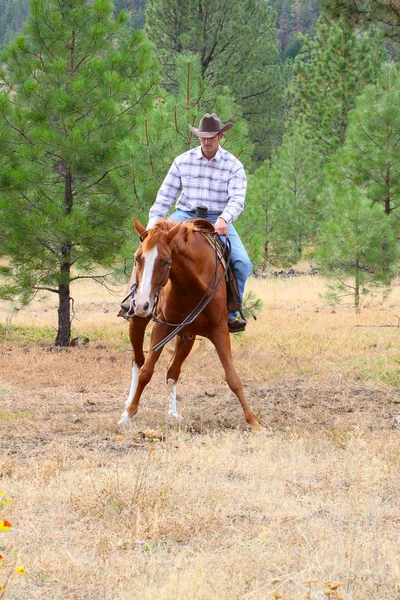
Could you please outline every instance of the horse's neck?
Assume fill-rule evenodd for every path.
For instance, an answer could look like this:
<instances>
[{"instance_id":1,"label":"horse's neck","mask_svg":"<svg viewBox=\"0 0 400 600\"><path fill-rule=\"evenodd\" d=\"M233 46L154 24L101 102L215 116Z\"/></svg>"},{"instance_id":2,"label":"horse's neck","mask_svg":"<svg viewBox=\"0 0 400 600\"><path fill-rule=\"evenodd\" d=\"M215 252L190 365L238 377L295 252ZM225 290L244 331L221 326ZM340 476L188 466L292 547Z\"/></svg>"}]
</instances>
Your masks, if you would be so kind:
<instances>
[{"instance_id":1,"label":"horse's neck","mask_svg":"<svg viewBox=\"0 0 400 600\"><path fill-rule=\"evenodd\" d=\"M205 240L197 239L195 242L191 243L186 247L184 252L177 246L172 249L172 264L170 280L172 284L181 290L197 291L204 292L208 285L215 271L216 264L211 252L211 248Z\"/></svg>"}]
</instances>

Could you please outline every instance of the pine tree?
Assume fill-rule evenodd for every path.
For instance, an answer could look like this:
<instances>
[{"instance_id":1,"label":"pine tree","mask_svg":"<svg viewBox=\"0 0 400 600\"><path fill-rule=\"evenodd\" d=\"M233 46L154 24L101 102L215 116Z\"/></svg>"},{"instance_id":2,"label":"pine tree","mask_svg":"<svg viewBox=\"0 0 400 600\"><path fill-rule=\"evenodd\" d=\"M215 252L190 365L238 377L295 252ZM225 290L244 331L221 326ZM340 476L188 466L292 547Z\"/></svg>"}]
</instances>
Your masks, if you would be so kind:
<instances>
[{"instance_id":1,"label":"pine tree","mask_svg":"<svg viewBox=\"0 0 400 600\"><path fill-rule=\"evenodd\" d=\"M276 198L276 205L282 217L278 230L279 234L277 238L280 242L277 248L281 261L296 263L301 258L304 247L309 246L316 232L319 219L316 197L318 187L321 183L321 173L317 168L316 150L312 143L303 134L300 128L293 127L284 137L282 146L271 170L270 193L272 197Z\"/></svg>"},{"instance_id":2,"label":"pine tree","mask_svg":"<svg viewBox=\"0 0 400 600\"><path fill-rule=\"evenodd\" d=\"M315 150L298 129L294 128L284 136L282 146L272 161L265 164L248 177L248 184L246 209L238 222L238 228L256 266L268 267L272 265L286 266L298 262L304 249L314 244L320 220L320 210L316 201L317 191L321 183L321 174L316 165Z\"/></svg>"},{"instance_id":3,"label":"pine tree","mask_svg":"<svg viewBox=\"0 0 400 600\"><path fill-rule=\"evenodd\" d=\"M356 98L366 85L376 80L383 60L383 50L379 35L372 32L359 36L342 21L330 26L323 15L315 39L305 38L301 53L295 59L295 74L291 87L292 108L290 120L300 120L306 134L317 143L321 154L321 162L324 162L344 144L349 111L353 109Z\"/></svg>"},{"instance_id":4,"label":"pine tree","mask_svg":"<svg viewBox=\"0 0 400 600\"><path fill-rule=\"evenodd\" d=\"M174 95L160 90L152 105L140 111L135 120L135 129L130 137L124 141L124 151L130 158L129 168L125 170L121 179L120 186L126 196L132 196L136 202L135 216L145 223L147 222L149 209L153 203L159 188L176 156L199 144L198 138L191 133L188 124L199 127L199 121L206 112L217 112L223 124L233 121L234 127L226 133L220 145L241 159L245 164L249 162L252 147L247 140L247 124L241 117L241 110L225 88L219 96L215 94L210 85L206 85L201 77L200 59L197 55L181 54L176 56L177 88ZM129 274L137 239L132 235L121 250Z\"/></svg>"},{"instance_id":5,"label":"pine tree","mask_svg":"<svg viewBox=\"0 0 400 600\"><path fill-rule=\"evenodd\" d=\"M135 131L125 143L128 152L132 158L132 169L127 175L127 195L130 186L131 193L136 197L141 211L140 215L143 219L147 218L148 210L153 203L156 194L168 170L176 156L199 144L198 138L192 134L189 125L198 126L200 120L207 111L218 113L222 123L233 122L235 126L227 132L220 145L242 160L248 160L251 152L251 147L247 142L247 126L241 115L240 109L229 94L229 89L222 90L218 96L210 85L206 85L201 76L201 67L198 55L180 54L175 57L177 78L177 87L174 94L160 91L154 103L137 115Z\"/></svg>"},{"instance_id":6,"label":"pine tree","mask_svg":"<svg viewBox=\"0 0 400 600\"><path fill-rule=\"evenodd\" d=\"M269 268L271 262L270 249L271 248L270 237L273 230L273 216L270 212L270 208L274 206L270 201L270 197L268 193L269 171L269 161L266 161L262 166L258 167L254 173L248 175L248 182L246 198L246 208L238 220L235 225L248 252L253 264L253 268Z\"/></svg>"},{"instance_id":7,"label":"pine tree","mask_svg":"<svg viewBox=\"0 0 400 600\"><path fill-rule=\"evenodd\" d=\"M341 18L351 21L358 30L362 26L379 25L384 35L390 40L398 44L400 41L400 11L398 2L391 0L325 0L324 3L332 17Z\"/></svg>"},{"instance_id":8,"label":"pine tree","mask_svg":"<svg viewBox=\"0 0 400 600\"><path fill-rule=\"evenodd\" d=\"M398 65L388 65L384 66L376 84L368 86L357 101L356 107L350 116L346 142L341 153L334 157L334 162L337 166L336 175L337 180L345 178L365 188L372 201L379 204L386 215L391 215L391 223L396 233L400 238L400 115L399 111L400 101L400 73Z\"/></svg>"},{"instance_id":9,"label":"pine tree","mask_svg":"<svg viewBox=\"0 0 400 600\"><path fill-rule=\"evenodd\" d=\"M328 192L330 204L330 218L323 223L319 237L320 246L317 256L319 272L333 280L328 286L327 299L333 303L339 302L343 297L349 296L353 299L355 310L359 312L362 298L371 293L380 293L387 294L392 280L396 274L399 251L394 234L388 220L378 205L372 203L365 190L359 187L342 185L330 188Z\"/></svg>"},{"instance_id":10,"label":"pine tree","mask_svg":"<svg viewBox=\"0 0 400 600\"><path fill-rule=\"evenodd\" d=\"M0 253L8 257L2 269L1 298L18 297L25 303L38 291L45 290L56 293L59 299L57 345L68 345L70 340L71 305L70 286L78 278L91 276L96 265L109 265L126 236L124 225L134 212L135 203L132 197L122 191L121 176L130 165L123 142L134 132L137 113L151 101L157 89L156 63L152 50L143 33L138 31L131 36L126 27L127 15L122 12L115 21L112 14L113 5L107 0L32 0L31 12L23 34L3 53L0 73L2 118L0 128Z\"/></svg>"},{"instance_id":11,"label":"pine tree","mask_svg":"<svg viewBox=\"0 0 400 600\"><path fill-rule=\"evenodd\" d=\"M150 37L157 47L165 78L164 84L168 90L175 90L178 84L174 58L177 54L189 52L200 55L201 75L207 85L211 83L215 93L220 94L226 86L242 108L244 118L249 122L250 140L255 143L254 156L257 161L263 160L278 142L282 132L282 91L286 79L279 61L279 52L276 37L275 15L267 3L256 0L234 0L227 5L226 0L205 0L200 3L195 0L184 2L177 0L149 0L146 15L146 27Z\"/></svg>"}]
</instances>

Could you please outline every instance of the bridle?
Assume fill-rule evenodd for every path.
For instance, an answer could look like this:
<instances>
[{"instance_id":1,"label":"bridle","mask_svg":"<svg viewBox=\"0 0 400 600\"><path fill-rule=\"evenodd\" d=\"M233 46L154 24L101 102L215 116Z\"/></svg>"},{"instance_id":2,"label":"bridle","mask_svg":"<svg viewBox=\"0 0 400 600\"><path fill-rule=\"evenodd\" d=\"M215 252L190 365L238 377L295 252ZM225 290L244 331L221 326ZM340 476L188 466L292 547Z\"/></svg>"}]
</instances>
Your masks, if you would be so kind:
<instances>
[{"instance_id":1,"label":"bridle","mask_svg":"<svg viewBox=\"0 0 400 600\"><path fill-rule=\"evenodd\" d=\"M165 286L169 279L172 262L170 258L166 262L167 269L163 280L158 286L155 294L155 298L153 307L152 316L154 315L155 310L157 303L159 294L162 288ZM128 312L128 316L135 316L134 315L134 297L137 290L138 285L136 280L130 285L130 290L126 297L123 299L122 303L126 302L127 298L131 298L130 303L130 307ZM141 235L140 237L141 241L143 241ZM132 310L132 315L130 314Z\"/></svg>"},{"instance_id":2,"label":"bridle","mask_svg":"<svg viewBox=\"0 0 400 600\"><path fill-rule=\"evenodd\" d=\"M152 348L153 351L158 351L185 327L193 322L209 303L225 278L229 267L231 255L231 245L228 237L226 240L224 257L225 261L224 270L220 278L217 281L218 269L220 261L218 254L219 235L215 232L208 232L202 235L212 236L215 253L215 271L202 297L197 305L181 323L170 323L157 318L156 315L158 301L161 290L169 280L172 263L170 258L168 262L168 267L164 279L155 292L154 302L151 317L152 321L156 323L166 325L175 328L167 336ZM129 294L124 298L124 302L129 298L131 298L129 313L133 308L134 296L137 290L137 282L134 282L131 286Z\"/></svg>"},{"instance_id":3,"label":"bridle","mask_svg":"<svg viewBox=\"0 0 400 600\"><path fill-rule=\"evenodd\" d=\"M207 232L207 235L212 235L213 238L216 261L214 274L207 287L201 299L197 305L185 319L179 324L170 323L157 318L155 315L157 305L159 290L156 295L152 313L152 320L157 323L169 326L175 329L167 335L167 336L152 348L153 351L158 351L185 327L193 322L209 303L225 278L229 267L231 252L231 245L228 237L226 240L226 250L224 271L217 282L217 276L219 263L218 250L217 252L218 244L218 234L215 232ZM207 294L211 287L211 291L209 295Z\"/></svg>"}]
</instances>

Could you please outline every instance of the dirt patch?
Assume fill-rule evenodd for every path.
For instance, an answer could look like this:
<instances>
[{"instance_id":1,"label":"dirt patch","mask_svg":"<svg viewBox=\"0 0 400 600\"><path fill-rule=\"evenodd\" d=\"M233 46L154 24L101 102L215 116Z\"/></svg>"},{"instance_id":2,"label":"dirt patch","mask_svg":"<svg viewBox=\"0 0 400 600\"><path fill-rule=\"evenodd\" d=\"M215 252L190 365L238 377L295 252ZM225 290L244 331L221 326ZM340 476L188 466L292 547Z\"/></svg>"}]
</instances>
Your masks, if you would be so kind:
<instances>
[{"instance_id":1,"label":"dirt patch","mask_svg":"<svg viewBox=\"0 0 400 600\"><path fill-rule=\"evenodd\" d=\"M48 347L31 347L27 349L9 346L2 347L0 354L0 369L3 374L0 385L1 412L0 427L2 452L20 459L36 456L51 444L65 442L77 450L100 451L111 457L148 443L146 439L138 440L136 434L149 428L164 432L173 427L196 434L228 430L247 431L240 404L223 380L219 365L215 365L213 357L204 359L205 368L200 370L192 364L187 375L181 378L178 388L178 409L183 418L178 422L172 424L167 418L169 389L165 382L165 367L168 361L168 355L162 358L151 382L143 394L140 411L131 427L122 430L117 425L130 386L130 353L111 350L104 345L98 348L79 348L49 351ZM276 431L290 431L327 432L340 440L348 432L358 428L371 431L385 431L395 427L395 418L400 412L400 392L365 384L355 385L319 380L315 382L308 376L287 376L271 381L244 379L245 393L257 415L273 436Z\"/></svg>"}]
</instances>

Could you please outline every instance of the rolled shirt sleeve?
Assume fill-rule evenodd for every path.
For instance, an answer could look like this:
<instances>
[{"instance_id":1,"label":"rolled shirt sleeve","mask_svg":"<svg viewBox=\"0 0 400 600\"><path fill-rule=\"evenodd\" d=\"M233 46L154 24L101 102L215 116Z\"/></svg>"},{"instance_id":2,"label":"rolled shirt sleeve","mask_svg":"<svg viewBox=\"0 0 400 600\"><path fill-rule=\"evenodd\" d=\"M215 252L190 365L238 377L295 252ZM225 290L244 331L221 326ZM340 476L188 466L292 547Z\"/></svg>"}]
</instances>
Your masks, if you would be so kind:
<instances>
[{"instance_id":1,"label":"rolled shirt sleeve","mask_svg":"<svg viewBox=\"0 0 400 600\"><path fill-rule=\"evenodd\" d=\"M243 211L244 207L247 185L247 180L243 166L242 165L235 170L229 179L228 186L228 202L220 216L229 224L236 220Z\"/></svg>"},{"instance_id":2,"label":"rolled shirt sleeve","mask_svg":"<svg viewBox=\"0 0 400 600\"><path fill-rule=\"evenodd\" d=\"M175 159L170 169L159 190L155 201L149 212L149 223L153 224L158 220L166 216L172 204L177 198L182 189L181 174Z\"/></svg>"}]
</instances>

